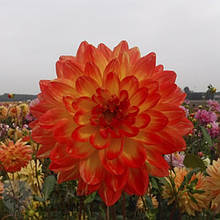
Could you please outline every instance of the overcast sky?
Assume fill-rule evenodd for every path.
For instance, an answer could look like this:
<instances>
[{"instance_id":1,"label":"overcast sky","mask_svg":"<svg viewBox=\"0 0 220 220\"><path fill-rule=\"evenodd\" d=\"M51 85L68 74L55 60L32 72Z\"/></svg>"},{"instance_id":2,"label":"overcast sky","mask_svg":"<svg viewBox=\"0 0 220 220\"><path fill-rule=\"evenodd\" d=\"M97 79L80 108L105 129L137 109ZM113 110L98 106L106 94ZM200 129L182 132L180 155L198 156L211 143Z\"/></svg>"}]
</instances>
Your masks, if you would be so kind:
<instances>
[{"instance_id":1,"label":"overcast sky","mask_svg":"<svg viewBox=\"0 0 220 220\"><path fill-rule=\"evenodd\" d=\"M220 0L76 0L0 0L0 94L7 93L23 93L34 94L39 93L39 79L55 79L55 64L60 55L74 55L81 41L85 40L96 46L102 42L112 48L122 40L127 40L131 47L138 46L143 56L153 50L157 55L157 64L163 64L167 70L174 70L177 74L177 83L182 89L186 86L195 91L205 91L209 83L213 84L219 92L220 85Z\"/></svg>"}]
</instances>

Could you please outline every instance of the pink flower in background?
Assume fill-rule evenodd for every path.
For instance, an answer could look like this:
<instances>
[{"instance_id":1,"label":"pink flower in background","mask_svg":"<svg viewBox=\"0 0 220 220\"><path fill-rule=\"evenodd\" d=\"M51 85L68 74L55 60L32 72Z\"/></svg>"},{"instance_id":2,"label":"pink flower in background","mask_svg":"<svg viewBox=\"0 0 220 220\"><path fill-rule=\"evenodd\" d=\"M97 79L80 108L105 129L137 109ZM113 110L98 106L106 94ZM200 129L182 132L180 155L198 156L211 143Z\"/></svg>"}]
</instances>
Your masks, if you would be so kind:
<instances>
[{"instance_id":1,"label":"pink flower in background","mask_svg":"<svg viewBox=\"0 0 220 220\"><path fill-rule=\"evenodd\" d=\"M187 118L189 114L189 110L183 106L180 106L180 108L184 110L186 114L186 116Z\"/></svg>"},{"instance_id":2,"label":"pink flower in background","mask_svg":"<svg viewBox=\"0 0 220 220\"><path fill-rule=\"evenodd\" d=\"M217 119L217 117L215 113L211 111L202 110L198 110L195 115L195 118L202 124L207 124L213 122L215 122Z\"/></svg>"},{"instance_id":3,"label":"pink flower in background","mask_svg":"<svg viewBox=\"0 0 220 220\"><path fill-rule=\"evenodd\" d=\"M210 122L211 128L208 129L208 131L211 137L214 138L216 138L219 134L220 136L220 132L219 125L217 122L211 122L211 124Z\"/></svg>"},{"instance_id":4,"label":"pink flower in background","mask_svg":"<svg viewBox=\"0 0 220 220\"><path fill-rule=\"evenodd\" d=\"M208 100L207 103L210 109L210 110L220 112L220 106L219 102L212 100Z\"/></svg>"},{"instance_id":5,"label":"pink flower in background","mask_svg":"<svg viewBox=\"0 0 220 220\"><path fill-rule=\"evenodd\" d=\"M184 167L183 160L184 162L185 155L180 152L176 152L176 153L165 155L164 157L167 162L174 167Z\"/></svg>"}]
</instances>

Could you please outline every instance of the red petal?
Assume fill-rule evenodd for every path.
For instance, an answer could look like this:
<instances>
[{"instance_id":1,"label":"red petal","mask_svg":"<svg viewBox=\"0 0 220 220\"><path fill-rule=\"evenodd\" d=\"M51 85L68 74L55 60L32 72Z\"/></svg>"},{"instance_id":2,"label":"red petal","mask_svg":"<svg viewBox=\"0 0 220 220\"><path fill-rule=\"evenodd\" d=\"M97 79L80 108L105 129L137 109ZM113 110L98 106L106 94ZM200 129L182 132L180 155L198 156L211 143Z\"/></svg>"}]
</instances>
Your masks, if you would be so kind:
<instances>
[{"instance_id":1,"label":"red petal","mask_svg":"<svg viewBox=\"0 0 220 220\"><path fill-rule=\"evenodd\" d=\"M133 66L135 64L140 57L140 52L138 48L136 47L130 49L126 52L129 54L130 60L130 62Z\"/></svg>"},{"instance_id":2,"label":"red petal","mask_svg":"<svg viewBox=\"0 0 220 220\"><path fill-rule=\"evenodd\" d=\"M91 185L95 185L99 183L103 180L104 170L98 155L97 153L93 153L90 157L85 160L81 160L80 163L79 167L80 175L84 182Z\"/></svg>"},{"instance_id":3,"label":"red petal","mask_svg":"<svg viewBox=\"0 0 220 220\"><path fill-rule=\"evenodd\" d=\"M160 100L161 97L160 96L158 93L151 93L153 94L149 94L146 98L144 102L140 107L139 105L140 112L142 112L143 110L143 112L154 107L155 107Z\"/></svg>"},{"instance_id":4,"label":"red petal","mask_svg":"<svg viewBox=\"0 0 220 220\"><path fill-rule=\"evenodd\" d=\"M143 88L139 88L133 96L132 94L132 97L130 99L130 104L133 106L140 106L144 101L145 103L146 97L147 99L148 92L146 88L142 87Z\"/></svg>"},{"instance_id":5,"label":"red petal","mask_svg":"<svg viewBox=\"0 0 220 220\"><path fill-rule=\"evenodd\" d=\"M143 114L138 114L136 118L135 125L137 127L140 129L140 128L144 128L148 125L151 120L150 116L146 114L141 113Z\"/></svg>"},{"instance_id":6,"label":"red petal","mask_svg":"<svg viewBox=\"0 0 220 220\"><path fill-rule=\"evenodd\" d=\"M74 129L75 127L76 129L76 125L68 119L61 119L63 120L59 120L59 121L54 127L54 137L57 141L61 143L65 143L70 140L71 140L71 135Z\"/></svg>"},{"instance_id":7,"label":"red petal","mask_svg":"<svg viewBox=\"0 0 220 220\"><path fill-rule=\"evenodd\" d=\"M107 172L106 171L105 182L108 187L109 187L115 192L122 190L125 185L127 182L128 177L128 173L127 171L125 172L121 175L113 175Z\"/></svg>"},{"instance_id":8,"label":"red petal","mask_svg":"<svg viewBox=\"0 0 220 220\"><path fill-rule=\"evenodd\" d=\"M140 196L145 194L147 190L149 181L149 178L146 167L144 166L140 168L130 168L129 170L129 174L126 187L125 188L125 192L127 192L129 194L133 194L138 195Z\"/></svg>"},{"instance_id":9,"label":"red petal","mask_svg":"<svg viewBox=\"0 0 220 220\"><path fill-rule=\"evenodd\" d=\"M58 183L60 184L60 183L73 180L78 179L79 174L78 172L78 168L76 168L71 170L61 171L62 172L58 173L57 178Z\"/></svg>"},{"instance_id":10,"label":"red petal","mask_svg":"<svg viewBox=\"0 0 220 220\"><path fill-rule=\"evenodd\" d=\"M85 183L82 179L81 177L78 182L77 189L77 196L89 195L90 194L96 191L100 188L100 184L93 185L89 185Z\"/></svg>"},{"instance_id":11,"label":"red petal","mask_svg":"<svg viewBox=\"0 0 220 220\"><path fill-rule=\"evenodd\" d=\"M125 121L125 123L124 121L120 127L119 133L128 137L133 137L137 135L139 131L139 129L137 127L131 126Z\"/></svg>"},{"instance_id":12,"label":"red petal","mask_svg":"<svg viewBox=\"0 0 220 220\"><path fill-rule=\"evenodd\" d=\"M153 131L158 131L163 129L168 123L168 119L165 115L158 111L152 110L148 110L150 111L146 111L147 115L150 117L150 121L147 127L148 130L152 132Z\"/></svg>"},{"instance_id":13,"label":"red petal","mask_svg":"<svg viewBox=\"0 0 220 220\"><path fill-rule=\"evenodd\" d=\"M119 157L120 161L125 165L123 166L133 167L135 168L143 166L144 163L146 158L146 151L143 145L143 144L140 143L127 138L128 139L125 139L123 151L120 155Z\"/></svg>"},{"instance_id":14,"label":"red petal","mask_svg":"<svg viewBox=\"0 0 220 220\"><path fill-rule=\"evenodd\" d=\"M75 113L74 117L74 121L79 125L85 125L90 123L90 117L91 117L90 113L81 111L79 111Z\"/></svg>"},{"instance_id":15,"label":"red petal","mask_svg":"<svg viewBox=\"0 0 220 220\"><path fill-rule=\"evenodd\" d=\"M70 96L66 96L64 97L63 98L63 102L65 106L65 107L69 113L74 113L75 111L72 105L72 104L75 100L76 99Z\"/></svg>"},{"instance_id":16,"label":"red petal","mask_svg":"<svg viewBox=\"0 0 220 220\"><path fill-rule=\"evenodd\" d=\"M121 191L114 192L111 188L103 185L99 190L98 192L100 196L103 200L107 206L111 206L115 204L119 199L121 195Z\"/></svg>"}]
</instances>

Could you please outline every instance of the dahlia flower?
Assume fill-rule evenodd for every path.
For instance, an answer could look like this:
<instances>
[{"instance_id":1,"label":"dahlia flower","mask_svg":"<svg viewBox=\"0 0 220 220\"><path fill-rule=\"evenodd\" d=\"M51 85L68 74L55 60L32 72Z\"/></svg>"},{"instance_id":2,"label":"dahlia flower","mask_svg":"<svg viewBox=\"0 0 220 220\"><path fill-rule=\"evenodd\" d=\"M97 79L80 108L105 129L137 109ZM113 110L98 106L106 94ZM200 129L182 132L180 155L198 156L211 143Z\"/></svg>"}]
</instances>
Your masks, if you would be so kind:
<instances>
[{"instance_id":1,"label":"dahlia flower","mask_svg":"<svg viewBox=\"0 0 220 220\"><path fill-rule=\"evenodd\" d=\"M13 172L20 171L22 167L25 167L28 163L30 160L32 156L32 151L31 146L27 145L25 145L26 143L19 140L15 143L13 141L9 140L7 140L6 143L0 143L0 162L1 164L7 172Z\"/></svg>"},{"instance_id":2,"label":"dahlia flower","mask_svg":"<svg viewBox=\"0 0 220 220\"><path fill-rule=\"evenodd\" d=\"M217 161L213 161L213 164L208 166L208 167L206 170L209 176L207 178L207 190L210 194L210 195L213 200L213 204L216 212L220 212L220 157Z\"/></svg>"},{"instance_id":3,"label":"dahlia flower","mask_svg":"<svg viewBox=\"0 0 220 220\"><path fill-rule=\"evenodd\" d=\"M216 138L220 133L219 123L217 122L212 122L208 125L210 125L210 128L208 128L208 132L212 138Z\"/></svg>"},{"instance_id":4,"label":"dahlia flower","mask_svg":"<svg viewBox=\"0 0 220 220\"><path fill-rule=\"evenodd\" d=\"M3 106L0 106L0 120L3 120L7 118L7 114L8 110L5 106L1 105Z\"/></svg>"},{"instance_id":5,"label":"dahlia flower","mask_svg":"<svg viewBox=\"0 0 220 220\"><path fill-rule=\"evenodd\" d=\"M208 100L207 102L208 106L212 112L213 111L220 112L220 103L217 101L212 100Z\"/></svg>"},{"instance_id":6,"label":"dahlia flower","mask_svg":"<svg viewBox=\"0 0 220 220\"><path fill-rule=\"evenodd\" d=\"M167 182L167 184L163 186L163 191L162 196L164 199L168 199L168 205L173 203L174 201L177 202L181 213L185 212L189 215L195 216L195 211L201 212L203 208L204 209L207 209L209 204L210 199L209 195L207 191L205 191L206 187L206 180L204 175L200 172L196 174L193 174L193 175L188 185L185 185L183 189L178 192L178 189L183 181L188 172L186 168L180 168L176 167L175 166L174 171L170 171L170 176L173 180L175 184L175 188L173 190L170 178L166 178ZM197 177L198 181L194 187L192 188L195 190L201 190L205 192L203 193L191 193L187 188L189 187L187 187L192 181L196 179ZM197 203L190 198L190 196L192 196L196 199ZM175 193L177 193L177 198L175 194Z\"/></svg>"},{"instance_id":7,"label":"dahlia flower","mask_svg":"<svg viewBox=\"0 0 220 220\"><path fill-rule=\"evenodd\" d=\"M165 160L171 165L174 167L184 167L183 160L184 162L185 155L183 153L179 152L175 152L175 153L167 155L164 156Z\"/></svg>"},{"instance_id":8,"label":"dahlia flower","mask_svg":"<svg viewBox=\"0 0 220 220\"><path fill-rule=\"evenodd\" d=\"M216 116L215 112L203 110L198 110L195 115L195 117L200 123L204 125L205 124L212 123L210 122L215 122L217 120L217 116Z\"/></svg>"},{"instance_id":9,"label":"dahlia flower","mask_svg":"<svg viewBox=\"0 0 220 220\"><path fill-rule=\"evenodd\" d=\"M145 194L148 186L148 175L164 176L168 174L168 165L162 155L185 149L185 142L183 136L192 129L192 125L185 116L185 112L179 107L184 100L185 95L175 83L176 75L173 71L165 71L162 65L156 66L156 56L153 52L141 58L138 48L129 48L127 42L123 41L112 50L101 43L97 48L86 42L82 42L75 56L61 56L56 65L57 78L53 80L46 80L40 81L41 92L38 97L30 106L31 112L36 119L31 125L32 129L32 136L35 141L41 144L38 154L39 157L47 157L51 159L50 169L58 174L58 183L69 180L78 180L78 195L88 195L96 190L108 206L112 205L120 198L122 191L132 194L141 195Z\"/></svg>"}]
</instances>

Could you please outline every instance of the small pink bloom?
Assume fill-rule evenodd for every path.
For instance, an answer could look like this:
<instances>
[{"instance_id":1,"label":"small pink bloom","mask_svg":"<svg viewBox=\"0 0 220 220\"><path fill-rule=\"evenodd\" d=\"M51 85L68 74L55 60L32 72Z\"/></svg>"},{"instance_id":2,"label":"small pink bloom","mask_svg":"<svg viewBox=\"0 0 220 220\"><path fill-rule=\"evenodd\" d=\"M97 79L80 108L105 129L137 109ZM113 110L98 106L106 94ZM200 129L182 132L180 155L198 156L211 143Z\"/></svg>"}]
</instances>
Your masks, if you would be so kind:
<instances>
[{"instance_id":1,"label":"small pink bloom","mask_svg":"<svg viewBox=\"0 0 220 220\"><path fill-rule=\"evenodd\" d=\"M207 124L213 122L215 122L217 119L217 117L215 113L211 111L202 110L198 110L195 115L195 118L202 124Z\"/></svg>"}]
</instances>

